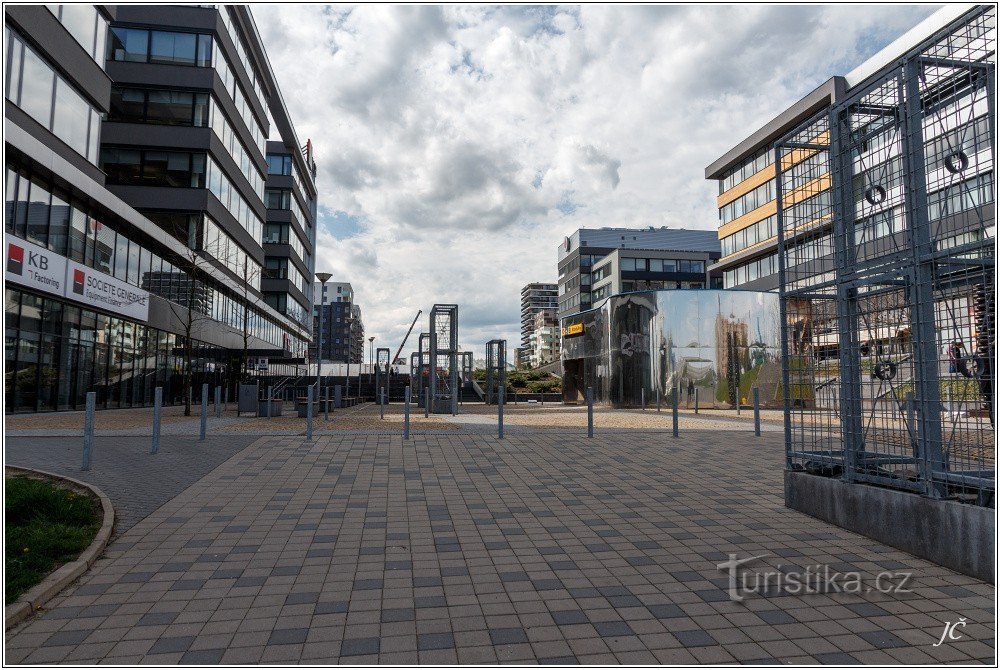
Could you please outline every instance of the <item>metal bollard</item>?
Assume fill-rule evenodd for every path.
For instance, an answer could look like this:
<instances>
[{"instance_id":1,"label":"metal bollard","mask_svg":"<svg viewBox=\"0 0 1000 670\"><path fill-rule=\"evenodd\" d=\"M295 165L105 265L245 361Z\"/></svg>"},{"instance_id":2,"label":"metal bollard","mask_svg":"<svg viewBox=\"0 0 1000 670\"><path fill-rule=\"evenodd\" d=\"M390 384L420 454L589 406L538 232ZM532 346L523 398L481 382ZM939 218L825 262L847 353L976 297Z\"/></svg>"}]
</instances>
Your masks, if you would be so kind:
<instances>
[{"instance_id":1,"label":"metal bollard","mask_svg":"<svg viewBox=\"0 0 1000 670\"><path fill-rule=\"evenodd\" d=\"M429 387L424 387L424 410L425 418L429 418L429 410L430 402L429 391Z\"/></svg>"},{"instance_id":2,"label":"metal bollard","mask_svg":"<svg viewBox=\"0 0 1000 670\"><path fill-rule=\"evenodd\" d=\"M694 413L697 414L699 413L699 389L695 387L694 394Z\"/></svg>"},{"instance_id":3,"label":"metal bollard","mask_svg":"<svg viewBox=\"0 0 1000 670\"><path fill-rule=\"evenodd\" d=\"M325 387L324 396L323 403L324 401L324 422L329 420L330 387Z\"/></svg>"},{"instance_id":4,"label":"metal bollard","mask_svg":"<svg viewBox=\"0 0 1000 670\"><path fill-rule=\"evenodd\" d=\"M384 419L385 391L384 387L380 387L378 391L379 399L380 415L380 419Z\"/></svg>"},{"instance_id":5,"label":"metal bollard","mask_svg":"<svg viewBox=\"0 0 1000 670\"><path fill-rule=\"evenodd\" d=\"M761 425L759 399L759 387L755 386L752 390L753 405L754 413L754 426L755 436L760 437L761 435Z\"/></svg>"},{"instance_id":6,"label":"metal bollard","mask_svg":"<svg viewBox=\"0 0 1000 670\"><path fill-rule=\"evenodd\" d=\"M641 410L645 412L645 396L644 387L640 389Z\"/></svg>"},{"instance_id":7,"label":"metal bollard","mask_svg":"<svg viewBox=\"0 0 1000 670\"><path fill-rule=\"evenodd\" d=\"M152 437L151 449L150 453L154 454L158 453L160 440L160 432L162 405L162 387L156 387L154 393L154 403Z\"/></svg>"},{"instance_id":8,"label":"metal bollard","mask_svg":"<svg viewBox=\"0 0 1000 670\"><path fill-rule=\"evenodd\" d=\"M207 427L208 401L208 391L209 385L206 383L202 385L201 398L201 406L200 429L199 441L203 441L206 439Z\"/></svg>"},{"instance_id":9,"label":"metal bollard","mask_svg":"<svg viewBox=\"0 0 1000 670\"><path fill-rule=\"evenodd\" d=\"M221 417L221 386L216 386L215 388L214 401L214 405L216 419Z\"/></svg>"},{"instance_id":10,"label":"metal bollard","mask_svg":"<svg viewBox=\"0 0 1000 670\"><path fill-rule=\"evenodd\" d=\"M593 416L593 388L588 386L586 390L587 409L588 417L588 438L593 438L594 433Z\"/></svg>"},{"instance_id":11,"label":"metal bollard","mask_svg":"<svg viewBox=\"0 0 1000 670\"><path fill-rule=\"evenodd\" d=\"M96 392L88 392L86 395L86 405L85 422L83 440L82 471L89 471L90 467L93 438L95 418L96 400Z\"/></svg>"},{"instance_id":12,"label":"metal bollard","mask_svg":"<svg viewBox=\"0 0 1000 670\"><path fill-rule=\"evenodd\" d=\"M307 389L307 435L306 437L307 441L311 441L313 436L313 413L314 391L314 387L310 384Z\"/></svg>"},{"instance_id":13,"label":"metal bollard","mask_svg":"<svg viewBox=\"0 0 1000 670\"><path fill-rule=\"evenodd\" d=\"M661 410L661 402L660 391L658 387L655 392L656 396L656 411L659 413Z\"/></svg>"},{"instance_id":14,"label":"metal bollard","mask_svg":"<svg viewBox=\"0 0 1000 670\"><path fill-rule=\"evenodd\" d=\"M229 388L227 384L224 390L223 411L228 411Z\"/></svg>"},{"instance_id":15,"label":"metal bollard","mask_svg":"<svg viewBox=\"0 0 1000 670\"><path fill-rule=\"evenodd\" d=\"M504 437L503 412L505 389L501 387L498 393L498 439L503 439Z\"/></svg>"},{"instance_id":16,"label":"metal bollard","mask_svg":"<svg viewBox=\"0 0 1000 670\"><path fill-rule=\"evenodd\" d=\"M680 387L676 386L673 391L672 396L672 432L674 438L679 437L679 410L678 406Z\"/></svg>"},{"instance_id":17,"label":"metal bollard","mask_svg":"<svg viewBox=\"0 0 1000 670\"><path fill-rule=\"evenodd\" d=\"M273 386L268 386L267 399L267 418L272 418L272 409L273 405L272 401L273 397Z\"/></svg>"},{"instance_id":18,"label":"metal bollard","mask_svg":"<svg viewBox=\"0 0 1000 670\"><path fill-rule=\"evenodd\" d=\"M410 432L410 423L409 425L410 414L411 386L405 387L404 406L404 424L403 439L408 441Z\"/></svg>"}]
</instances>

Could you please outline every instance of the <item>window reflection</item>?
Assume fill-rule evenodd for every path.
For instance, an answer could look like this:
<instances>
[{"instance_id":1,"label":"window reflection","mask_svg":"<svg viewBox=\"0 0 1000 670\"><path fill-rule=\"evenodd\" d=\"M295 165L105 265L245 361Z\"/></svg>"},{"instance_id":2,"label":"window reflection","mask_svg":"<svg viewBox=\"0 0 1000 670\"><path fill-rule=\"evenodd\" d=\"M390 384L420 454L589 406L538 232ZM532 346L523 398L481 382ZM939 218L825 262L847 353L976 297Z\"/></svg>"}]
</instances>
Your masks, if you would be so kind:
<instances>
[{"instance_id":1,"label":"window reflection","mask_svg":"<svg viewBox=\"0 0 1000 670\"><path fill-rule=\"evenodd\" d=\"M6 94L7 98L68 146L92 163L96 163L100 116L70 84L56 74L49 64L24 43L16 33L6 29L12 55L10 59L11 68L20 62L21 69L19 73L9 73Z\"/></svg>"}]
</instances>

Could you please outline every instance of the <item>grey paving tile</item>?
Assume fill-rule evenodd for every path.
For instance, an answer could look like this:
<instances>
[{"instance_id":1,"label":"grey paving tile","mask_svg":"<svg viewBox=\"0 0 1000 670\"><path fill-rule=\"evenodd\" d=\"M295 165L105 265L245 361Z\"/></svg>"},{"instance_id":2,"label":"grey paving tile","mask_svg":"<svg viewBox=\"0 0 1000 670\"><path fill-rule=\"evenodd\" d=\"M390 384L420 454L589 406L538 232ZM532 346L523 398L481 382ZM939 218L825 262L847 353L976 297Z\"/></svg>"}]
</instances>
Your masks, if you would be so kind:
<instances>
[{"instance_id":1,"label":"grey paving tile","mask_svg":"<svg viewBox=\"0 0 1000 670\"><path fill-rule=\"evenodd\" d=\"M270 634L267 644L268 646L279 645L301 644L305 642L309 631L309 628L275 628Z\"/></svg>"},{"instance_id":2,"label":"grey paving tile","mask_svg":"<svg viewBox=\"0 0 1000 670\"><path fill-rule=\"evenodd\" d=\"M179 636L175 637L162 637L156 640L148 652L148 655L164 654L176 652L186 652L194 640L194 636Z\"/></svg>"},{"instance_id":3,"label":"grey paving tile","mask_svg":"<svg viewBox=\"0 0 1000 670\"><path fill-rule=\"evenodd\" d=\"M455 647L455 640L453 634L444 632L440 633L428 633L418 635L418 651L424 651L446 649L451 649Z\"/></svg>"},{"instance_id":4,"label":"grey paving tile","mask_svg":"<svg viewBox=\"0 0 1000 670\"><path fill-rule=\"evenodd\" d=\"M684 631L672 631L673 636L685 647L698 647L713 646L718 644L714 637L709 633L703 630L688 630Z\"/></svg>"},{"instance_id":5,"label":"grey paving tile","mask_svg":"<svg viewBox=\"0 0 1000 670\"><path fill-rule=\"evenodd\" d=\"M380 642L379 637L371 637L367 638L361 638L345 639L341 644L340 656L347 657L375 654L379 654Z\"/></svg>"},{"instance_id":6,"label":"grey paving tile","mask_svg":"<svg viewBox=\"0 0 1000 670\"><path fill-rule=\"evenodd\" d=\"M528 638L525 632L522 628L503 628L501 629L490 629L489 634L494 645L501 645L527 643Z\"/></svg>"}]
</instances>

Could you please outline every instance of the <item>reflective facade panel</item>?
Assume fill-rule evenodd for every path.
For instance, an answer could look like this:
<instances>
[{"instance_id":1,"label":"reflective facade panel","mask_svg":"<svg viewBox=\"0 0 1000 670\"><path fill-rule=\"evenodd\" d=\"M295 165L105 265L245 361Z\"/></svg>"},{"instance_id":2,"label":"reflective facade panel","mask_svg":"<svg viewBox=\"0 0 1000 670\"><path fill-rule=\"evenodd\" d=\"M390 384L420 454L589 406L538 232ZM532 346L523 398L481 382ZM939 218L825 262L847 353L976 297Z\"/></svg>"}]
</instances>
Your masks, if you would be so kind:
<instances>
[{"instance_id":1,"label":"reflective facade panel","mask_svg":"<svg viewBox=\"0 0 1000 670\"><path fill-rule=\"evenodd\" d=\"M732 408L739 402L751 402L752 387L759 386L762 407L782 407L781 384L779 303L777 294L753 291L700 289L638 292L611 296L603 306L562 319L563 394L565 403L583 403L587 386L593 387L595 402L616 407L636 407L655 404L658 396L666 404L673 389L678 388L680 405L693 404L696 391L700 407Z\"/></svg>"}]
</instances>

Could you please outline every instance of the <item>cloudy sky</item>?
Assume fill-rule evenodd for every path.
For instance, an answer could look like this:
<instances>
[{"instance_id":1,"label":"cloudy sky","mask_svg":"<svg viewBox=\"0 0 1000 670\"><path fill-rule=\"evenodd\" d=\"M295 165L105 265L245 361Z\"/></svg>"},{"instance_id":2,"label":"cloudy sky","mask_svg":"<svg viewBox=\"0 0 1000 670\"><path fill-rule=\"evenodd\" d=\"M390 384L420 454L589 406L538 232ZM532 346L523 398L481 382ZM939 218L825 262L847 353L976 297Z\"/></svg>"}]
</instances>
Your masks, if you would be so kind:
<instances>
[{"instance_id":1,"label":"cloudy sky","mask_svg":"<svg viewBox=\"0 0 1000 670\"><path fill-rule=\"evenodd\" d=\"M507 6L334 6L280 4L256 6L253 11L301 141L313 140L318 168L320 222L316 268L353 283L368 333L395 351L418 308L425 310L414 332L426 329L426 315L434 302L459 304L460 343L480 356L486 340L505 336L511 348L519 344L519 288L531 281L556 281L557 246L564 236L581 227L663 225L702 229L717 228L716 183L704 180L704 167L783 109L834 74L845 74L931 13L932 6Z\"/></svg>"}]
</instances>

